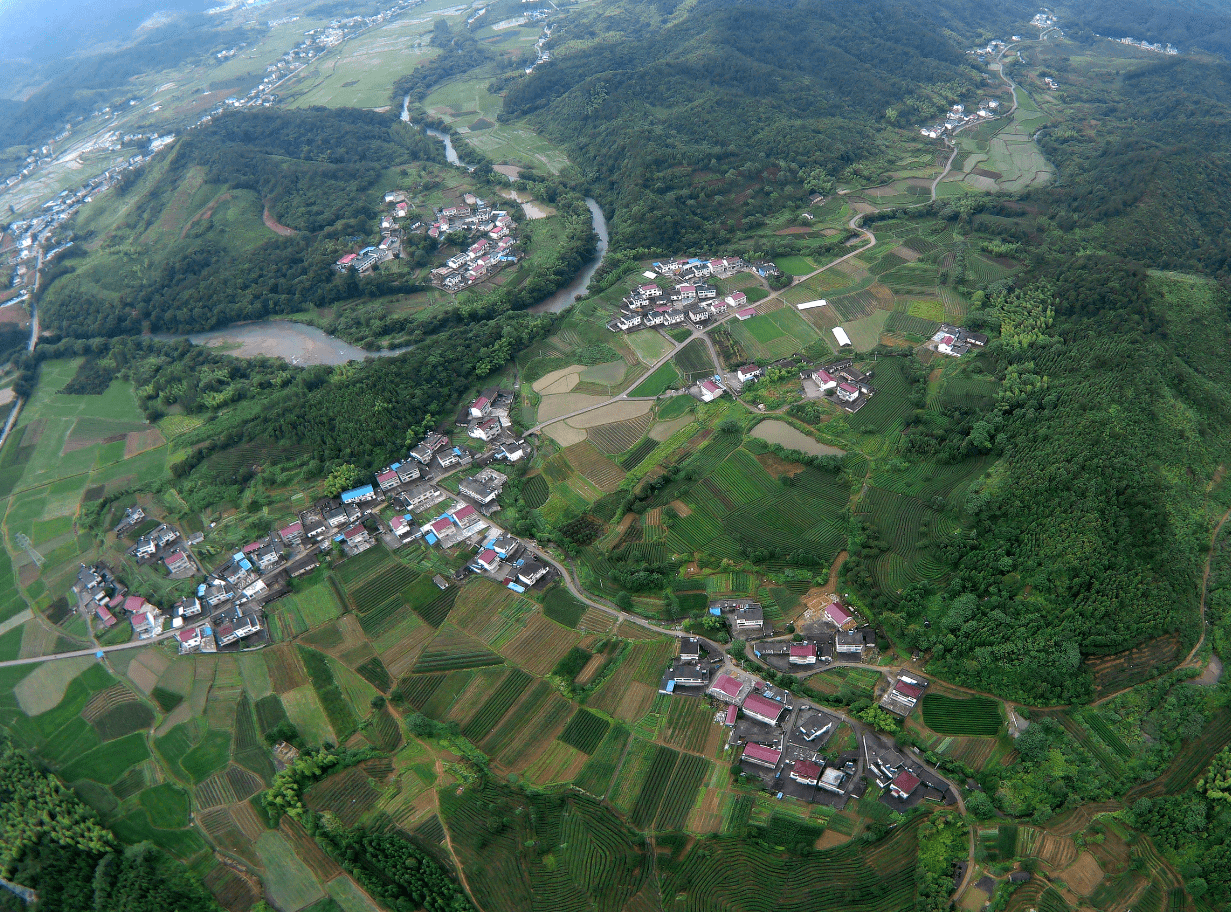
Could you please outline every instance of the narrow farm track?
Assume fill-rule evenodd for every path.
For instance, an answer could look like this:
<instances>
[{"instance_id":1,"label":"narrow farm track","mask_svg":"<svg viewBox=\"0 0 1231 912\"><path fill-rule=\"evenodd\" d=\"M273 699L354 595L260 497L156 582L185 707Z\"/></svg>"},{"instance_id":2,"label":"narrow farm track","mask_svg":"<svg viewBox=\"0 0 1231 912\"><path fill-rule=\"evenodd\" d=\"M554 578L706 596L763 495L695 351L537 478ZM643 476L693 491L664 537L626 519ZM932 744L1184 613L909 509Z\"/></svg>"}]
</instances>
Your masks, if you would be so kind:
<instances>
[{"instance_id":1,"label":"narrow farm track","mask_svg":"<svg viewBox=\"0 0 1231 912\"><path fill-rule=\"evenodd\" d=\"M1015 46L1011 44L1003 49L998 56L996 67L1001 79L1010 87L1013 100L1011 108L1003 115L992 119L1000 119L1012 116L1016 111L1018 106L1017 85L1004 72L1003 55L1009 48ZM951 145L952 151L944 169L934 180L931 187L931 202L936 200L938 186L950 172L959 150L957 144L946 138L946 144ZM970 125L970 124L960 127L954 131L954 135Z\"/></svg>"},{"instance_id":2,"label":"narrow farm track","mask_svg":"<svg viewBox=\"0 0 1231 912\"><path fill-rule=\"evenodd\" d=\"M1231 509L1227 509L1217 524L1212 535L1203 572L1202 594L1199 608L1201 627L1201 635L1198 641L1184 661L1178 667L1187 667L1191 665L1204 644L1207 635L1206 612L1209 579L1213 558L1223 526L1231 516Z\"/></svg>"}]
</instances>

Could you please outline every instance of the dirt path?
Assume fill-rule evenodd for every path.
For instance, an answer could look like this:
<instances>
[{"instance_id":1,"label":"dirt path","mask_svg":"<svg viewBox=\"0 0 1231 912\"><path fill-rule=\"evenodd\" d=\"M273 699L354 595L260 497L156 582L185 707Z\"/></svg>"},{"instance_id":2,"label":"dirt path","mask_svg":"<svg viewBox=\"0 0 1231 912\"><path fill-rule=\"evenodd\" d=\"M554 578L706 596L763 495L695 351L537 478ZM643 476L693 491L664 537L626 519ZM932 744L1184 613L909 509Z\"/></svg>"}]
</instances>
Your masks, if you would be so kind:
<instances>
[{"instance_id":1,"label":"dirt path","mask_svg":"<svg viewBox=\"0 0 1231 912\"><path fill-rule=\"evenodd\" d=\"M446 846L454 863L458 878L467 896L478 912L482 912L482 908L475 899L474 894L467 880L464 868L455 850L449 829L444 823L444 818L441 812L439 798L440 788L432 789L435 812L445 834ZM437 757L433 766L438 783L444 773L443 762Z\"/></svg>"},{"instance_id":2,"label":"dirt path","mask_svg":"<svg viewBox=\"0 0 1231 912\"><path fill-rule=\"evenodd\" d=\"M269 209L268 199L264 204L263 217L263 221L266 227L283 237L287 237L292 236L298 233L295 229L290 228L276 221Z\"/></svg>"},{"instance_id":3,"label":"dirt path","mask_svg":"<svg viewBox=\"0 0 1231 912\"><path fill-rule=\"evenodd\" d=\"M1197 643L1183 662L1177 667L1181 668L1190 666L1194 663L1196 656L1204 644L1206 637L1206 606L1208 594L1208 585L1213 556L1217 548L1218 539L1225 524L1231 516L1231 509L1227 509L1217 524L1212 535L1203 574L1202 596L1200 602L1199 613L1201 625L1201 635Z\"/></svg>"}]
</instances>

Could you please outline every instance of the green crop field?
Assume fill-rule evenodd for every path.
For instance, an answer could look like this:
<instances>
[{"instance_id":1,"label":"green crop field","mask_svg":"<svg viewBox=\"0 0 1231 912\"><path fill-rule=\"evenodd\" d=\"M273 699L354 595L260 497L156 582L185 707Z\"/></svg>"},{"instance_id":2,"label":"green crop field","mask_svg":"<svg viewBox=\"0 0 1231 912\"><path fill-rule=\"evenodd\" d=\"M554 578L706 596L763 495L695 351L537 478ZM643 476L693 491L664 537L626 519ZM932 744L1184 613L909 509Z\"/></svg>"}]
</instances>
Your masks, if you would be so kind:
<instances>
[{"instance_id":1,"label":"green crop field","mask_svg":"<svg viewBox=\"0 0 1231 912\"><path fill-rule=\"evenodd\" d=\"M688 378L696 379L697 375L713 373L714 365L704 341L700 339L694 339L682 348L675 356L675 361L681 374Z\"/></svg>"},{"instance_id":2,"label":"green crop field","mask_svg":"<svg viewBox=\"0 0 1231 912\"><path fill-rule=\"evenodd\" d=\"M635 388L628 395L636 397L658 396L674 386L681 380L680 375L673 361L668 361L660 366Z\"/></svg>"},{"instance_id":3,"label":"green crop field","mask_svg":"<svg viewBox=\"0 0 1231 912\"><path fill-rule=\"evenodd\" d=\"M974 697L966 699L957 699L936 693L926 693L921 702L924 725L941 734L959 736L977 736L992 737L998 735L1003 727L999 701L984 697Z\"/></svg>"},{"instance_id":4,"label":"green crop field","mask_svg":"<svg viewBox=\"0 0 1231 912\"><path fill-rule=\"evenodd\" d=\"M611 724L599 715L584 709L579 709L559 736L559 740L589 755L593 755L607 734Z\"/></svg>"},{"instance_id":5,"label":"green crop field","mask_svg":"<svg viewBox=\"0 0 1231 912\"><path fill-rule=\"evenodd\" d=\"M543 601L543 612L549 618L569 628L575 628L588 607L569 592L563 585L557 584L545 593Z\"/></svg>"},{"instance_id":6,"label":"green crop field","mask_svg":"<svg viewBox=\"0 0 1231 912\"><path fill-rule=\"evenodd\" d=\"M784 273L794 277L804 276L816 271L817 266L807 259L801 256L780 257L774 260L774 265Z\"/></svg>"}]
</instances>

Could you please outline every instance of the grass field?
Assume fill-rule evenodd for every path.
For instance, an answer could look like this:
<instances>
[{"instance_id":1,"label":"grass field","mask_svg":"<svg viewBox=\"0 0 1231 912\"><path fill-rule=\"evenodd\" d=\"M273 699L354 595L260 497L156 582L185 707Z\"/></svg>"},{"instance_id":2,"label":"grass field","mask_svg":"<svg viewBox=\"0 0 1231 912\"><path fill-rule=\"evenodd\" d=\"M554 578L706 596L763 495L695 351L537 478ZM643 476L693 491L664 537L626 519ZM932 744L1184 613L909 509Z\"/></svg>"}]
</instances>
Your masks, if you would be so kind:
<instances>
[{"instance_id":1,"label":"grass field","mask_svg":"<svg viewBox=\"0 0 1231 912\"><path fill-rule=\"evenodd\" d=\"M734 321L728 324L733 338L749 355L753 360L775 360L789 356L821 338L820 332L793 308L785 308L753 317L746 321Z\"/></svg>"},{"instance_id":2,"label":"grass field","mask_svg":"<svg viewBox=\"0 0 1231 912\"><path fill-rule=\"evenodd\" d=\"M628 394L635 397L652 396L657 396L676 385L682 379L673 361L668 361L659 367L635 388Z\"/></svg>"}]
</instances>

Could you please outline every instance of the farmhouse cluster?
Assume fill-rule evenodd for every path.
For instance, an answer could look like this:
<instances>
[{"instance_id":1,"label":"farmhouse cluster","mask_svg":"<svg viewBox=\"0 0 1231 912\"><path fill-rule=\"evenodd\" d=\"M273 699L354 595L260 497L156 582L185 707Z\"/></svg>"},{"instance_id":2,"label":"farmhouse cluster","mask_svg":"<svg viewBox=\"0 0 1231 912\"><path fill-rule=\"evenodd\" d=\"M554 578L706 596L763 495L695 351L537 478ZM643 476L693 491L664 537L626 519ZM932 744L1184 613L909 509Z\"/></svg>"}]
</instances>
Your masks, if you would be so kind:
<instances>
[{"instance_id":1,"label":"farmhouse cluster","mask_svg":"<svg viewBox=\"0 0 1231 912\"><path fill-rule=\"evenodd\" d=\"M402 461L392 463L366 483L302 509L295 521L249 543L207 571L191 549L205 537L199 532L185 538L177 528L148 518L142 506L128 507L114 533L138 535L127 553L141 566L162 565L172 580L204 576L193 597L182 599L166 610L129 591L106 564L81 568L73 588L79 611L107 630L126 618L143 640L172 630L182 653L247 648L268 643L263 606L288 592L288 581L318 568L321 554L334 548L346 558L364 552L381 539L391 551L417 539L444 548L467 544L479 554L469 569L486 574L521 592L547 579L548 567L524 555L524 546L492 526L488 518L500 508L497 500L509 477L491 465L496 462L514 463L525 457L525 443L512 434L508 414L512 393L493 388L476 397L459 416L457 422L488 445L482 452L453 444L447 436L430 432ZM434 481L479 463L480 471L460 481L455 494ZM393 507L388 519L378 514L384 507ZM451 504L439 513L434 509L445 500Z\"/></svg>"},{"instance_id":2,"label":"farmhouse cluster","mask_svg":"<svg viewBox=\"0 0 1231 912\"><path fill-rule=\"evenodd\" d=\"M711 700L716 710L715 720L731 728L727 748L740 749L739 764L741 771L781 797L788 796L841 809L851 798L861 798L872 781L883 791L882 801L901 811L926 798L953 802L945 781L900 752L894 743L864 735L861 748L845 740L826 749L843 723L839 715L797 700L790 692L728 667L719 648L693 637L680 638L677 655L661 678L660 693ZM835 662L861 663L875 660L871 628L861 627L855 613L835 597L820 610L818 619L804 626L808 634L781 639L759 639L773 634L761 604L749 599L728 599L711 602L710 612L725 619L734 637L748 641L756 656L771 667L793 674L805 674ZM887 691L879 705L900 716L909 715L929 683L903 673Z\"/></svg>"},{"instance_id":3,"label":"farmhouse cluster","mask_svg":"<svg viewBox=\"0 0 1231 912\"><path fill-rule=\"evenodd\" d=\"M920 129L920 133L927 138L936 139L955 132L965 126L996 117L999 113L1000 101L993 99L984 100L973 112L967 112L965 106L961 104L954 104L950 109L944 120Z\"/></svg>"},{"instance_id":4,"label":"farmhouse cluster","mask_svg":"<svg viewBox=\"0 0 1231 912\"><path fill-rule=\"evenodd\" d=\"M507 211L493 209L483 200L471 194L465 194L464 205L444 208L437 211L433 222L428 229L428 236L438 239L457 232L463 234L469 243L465 250L448 259L443 265L431 270L431 281L436 286L450 292L460 291L492 276L507 266L518 261L516 249L516 223Z\"/></svg>"},{"instance_id":5,"label":"farmhouse cluster","mask_svg":"<svg viewBox=\"0 0 1231 912\"><path fill-rule=\"evenodd\" d=\"M984 334L970 331L963 328L942 323L926 345L940 354L952 357L960 357L973 349L980 349L986 346L989 338Z\"/></svg>"},{"instance_id":6,"label":"farmhouse cluster","mask_svg":"<svg viewBox=\"0 0 1231 912\"><path fill-rule=\"evenodd\" d=\"M748 263L738 257L723 257L708 260L695 258L653 263L654 270L645 272L643 277L650 281L635 288L622 300L619 311L607 325L610 331L630 332L645 328L668 328L686 323L692 326L702 326L714 318L732 311L740 312L748 307L747 295L739 291L721 297L718 288L701 280L712 278L726 278L742 271L751 271L763 276L779 274L778 268L768 263Z\"/></svg>"},{"instance_id":7,"label":"farmhouse cluster","mask_svg":"<svg viewBox=\"0 0 1231 912\"><path fill-rule=\"evenodd\" d=\"M849 413L854 413L863 407L876 391L869 381L873 374L872 370L864 372L855 366L852 359L843 359L817 367L806 367L799 373L804 397L813 400L825 399L833 402Z\"/></svg>"},{"instance_id":8,"label":"farmhouse cluster","mask_svg":"<svg viewBox=\"0 0 1231 912\"><path fill-rule=\"evenodd\" d=\"M352 269L360 274L369 274L376 265L401 255L403 239L407 230L414 231L422 228L422 222L416 219L409 225L404 224L411 216L406 194L400 191L390 191L384 195L384 204L389 207L380 224L381 240L375 246L368 246L357 252L348 253L335 262L334 267L336 271L344 273Z\"/></svg>"}]
</instances>

